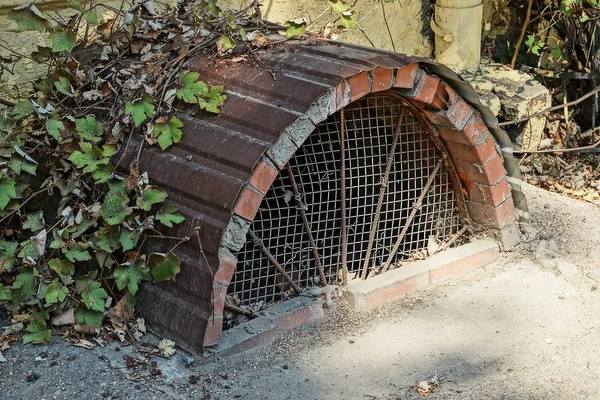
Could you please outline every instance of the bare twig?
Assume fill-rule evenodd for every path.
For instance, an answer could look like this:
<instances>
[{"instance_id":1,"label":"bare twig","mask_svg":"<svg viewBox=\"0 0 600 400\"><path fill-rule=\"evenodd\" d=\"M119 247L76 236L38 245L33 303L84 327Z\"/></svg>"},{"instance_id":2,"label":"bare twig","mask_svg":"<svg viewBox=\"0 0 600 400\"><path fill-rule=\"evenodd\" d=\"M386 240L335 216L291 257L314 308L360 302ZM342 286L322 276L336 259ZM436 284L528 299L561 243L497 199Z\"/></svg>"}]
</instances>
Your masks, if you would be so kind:
<instances>
[{"instance_id":1,"label":"bare twig","mask_svg":"<svg viewBox=\"0 0 600 400\"><path fill-rule=\"evenodd\" d=\"M533 0L529 0L525 20L522 27L519 38L516 44L511 62L510 67L514 69L519 51L522 42L526 33L526 31L530 21L533 2Z\"/></svg>"},{"instance_id":2,"label":"bare twig","mask_svg":"<svg viewBox=\"0 0 600 400\"><path fill-rule=\"evenodd\" d=\"M390 40L394 53L396 50L395 44L387 18L385 8L385 0L380 0L382 9L383 17L387 30Z\"/></svg>"},{"instance_id":3,"label":"bare twig","mask_svg":"<svg viewBox=\"0 0 600 400\"><path fill-rule=\"evenodd\" d=\"M251 311L232 304L227 302L224 304L225 308L237 313L240 314L250 317L254 317L254 313Z\"/></svg>"},{"instance_id":4,"label":"bare twig","mask_svg":"<svg viewBox=\"0 0 600 400\"><path fill-rule=\"evenodd\" d=\"M13 107L17 104L13 102L5 99L4 98L0 98L0 104L10 107Z\"/></svg>"},{"instance_id":5,"label":"bare twig","mask_svg":"<svg viewBox=\"0 0 600 400\"><path fill-rule=\"evenodd\" d=\"M555 153L562 152L560 153L574 152L591 149L597 148L600 144L600 139L594 143L595 144L590 145L572 148L561 148L538 150L514 150L513 153L520 154L528 154L549 153ZM591 134L591 133L600 131L600 127L588 130L581 135Z\"/></svg>"},{"instance_id":6,"label":"bare twig","mask_svg":"<svg viewBox=\"0 0 600 400\"><path fill-rule=\"evenodd\" d=\"M529 120L538 116L546 114L550 112L562 109L565 107L573 106L578 104L600 92L600 86L595 88L581 97L568 103L550 107L530 115L527 117L509 121L502 122L497 125L501 127L515 125Z\"/></svg>"}]
</instances>

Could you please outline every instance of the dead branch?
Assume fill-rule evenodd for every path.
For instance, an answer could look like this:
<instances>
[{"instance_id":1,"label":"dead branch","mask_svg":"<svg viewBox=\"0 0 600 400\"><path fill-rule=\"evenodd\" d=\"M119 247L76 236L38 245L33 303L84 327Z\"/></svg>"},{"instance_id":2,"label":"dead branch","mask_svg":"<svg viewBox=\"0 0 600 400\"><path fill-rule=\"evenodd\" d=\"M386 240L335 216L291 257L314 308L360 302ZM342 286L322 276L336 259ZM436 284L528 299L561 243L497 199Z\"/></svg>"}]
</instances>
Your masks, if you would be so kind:
<instances>
[{"instance_id":1,"label":"dead branch","mask_svg":"<svg viewBox=\"0 0 600 400\"><path fill-rule=\"evenodd\" d=\"M600 85L583 96L577 99L567 103L555 106L550 107L535 113L527 117L510 121L501 122L497 125L501 127L515 125L529 120L538 116L546 114L550 112L562 109L566 107L577 105L587 99L600 92Z\"/></svg>"},{"instance_id":2,"label":"dead branch","mask_svg":"<svg viewBox=\"0 0 600 400\"><path fill-rule=\"evenodd\" d=\"M600 139L594 143L595 144L590 145L572 148L561 148L538 150L516 150L512 153L519 154L528 154L549 153L555 153L559 152L563 153L568 152L573 152L597 148L600 144ZM587 131L582 134L589 134L600 131L600 127L592 129Z\"/></svg>"},{"instance_id":3,"label":"dead branch","mask_svg":"<svg viewBox=\"0 0 600 400\"><path fill-rule=\"evenodd\" d=\"M526 16L525 20L522 27L519 38L516 44L512 59L510 65L511 69L514 69L519 51L521 45L531 18L531 13L533 4L533 0L529 0L528 5Z\"/></svg>"}]
</instances>

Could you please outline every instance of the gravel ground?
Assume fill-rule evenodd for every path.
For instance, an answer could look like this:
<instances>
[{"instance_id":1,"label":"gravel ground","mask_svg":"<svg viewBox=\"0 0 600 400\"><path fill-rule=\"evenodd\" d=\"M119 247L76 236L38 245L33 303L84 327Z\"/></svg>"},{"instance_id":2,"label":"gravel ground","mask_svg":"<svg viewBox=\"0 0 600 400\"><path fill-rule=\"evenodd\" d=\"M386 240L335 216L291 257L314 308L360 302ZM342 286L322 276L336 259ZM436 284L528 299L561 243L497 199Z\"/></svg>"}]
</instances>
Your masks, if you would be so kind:
<instances>
[{"instance_id":1,"label":"gravel ground","mask_svg":"<svg viewBox=\"0 0 600 400\"><path fill-rule=\"evenodd\" d=\"M323 323L315 327L305 327L280 335L272 345L204 365L180 350L170 359L139 360L144 355L131 347L109 346L85 351L57 337L51 346L15 346L3 353L8 361L0 364L0 399L300 399L363 399L382 400L422 398L415 387L418 381L424 389L432 389L429 399L600 399L600 335L598 317L600 313L600 267L600 213L596 207L528 186L527 192L534 222L521 226L525 243L490 266L474 271L461 279L411 295L366 314L354 314L342 303L331 309Z\"/></svg>"}]
</instances>

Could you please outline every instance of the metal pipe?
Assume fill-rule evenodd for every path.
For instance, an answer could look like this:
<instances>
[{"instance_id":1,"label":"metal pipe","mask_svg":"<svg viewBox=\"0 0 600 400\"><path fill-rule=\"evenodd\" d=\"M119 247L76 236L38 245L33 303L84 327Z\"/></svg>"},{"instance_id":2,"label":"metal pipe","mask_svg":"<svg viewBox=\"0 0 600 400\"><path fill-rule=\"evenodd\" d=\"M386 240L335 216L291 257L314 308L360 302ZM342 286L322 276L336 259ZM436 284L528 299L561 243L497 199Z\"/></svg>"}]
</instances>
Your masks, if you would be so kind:
<instances>
[{"instance_id":1,"label":"metal pipe","mask_svg":"<svg viewBox=\"0 0 600 400\"><path fill-rule=\"evenodd\" d=\"M402 241L405 236L412 221L421 207L422 206L422 202L430 187L433 181L444 161L446 157L444 157L439 160L434 169L430 175L428 180L422 190L420 195L415 203L411 212L407 219L403 228L396 241L392 250L388 256L388 258L382 267L382 273L388 270L394 257L395 256Z\"/></svg>"}]
</instances>

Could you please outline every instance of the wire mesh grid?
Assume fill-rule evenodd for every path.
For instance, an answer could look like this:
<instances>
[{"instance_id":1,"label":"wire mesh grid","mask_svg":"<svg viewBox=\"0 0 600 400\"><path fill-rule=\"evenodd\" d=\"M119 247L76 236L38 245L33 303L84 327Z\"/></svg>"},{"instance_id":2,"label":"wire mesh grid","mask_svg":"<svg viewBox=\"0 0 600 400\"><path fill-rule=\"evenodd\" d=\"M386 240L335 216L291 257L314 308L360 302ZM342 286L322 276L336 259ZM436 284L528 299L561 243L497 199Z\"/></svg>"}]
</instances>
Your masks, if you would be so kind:
<instances>
[{"instance_id":1,"label":"wire mesh grid","mask_svg":"<svg viewBox=\"0 0 600 400\"><path fill-rule=\"evenodd\" d=\"M380 214L380 220L373 243L369 269L376 269L386 260L415 203L436 165L442 156L420 122L396 99L386 94L374 94L345 107L345 150L347 226L347 265L349 271L358 273L362 268L388 157L396 128L400 125L400 133ZM340 114L336 113L321 123L289 162L301 197L296 200L290 179L285 170L278 176L263 201L251 228L294 281L302 287L318 286L321 282L301 214L301 206L306 214L319 256L329 283L337 282L341 259L340 238ZM442 166L425 196L422 206L411 223L393 262L409 259L417 252L426 251L431 236L440 242L459 230L461 221L448 171ZM253 241L249 240L238 254L238 265L228 292L234 296L236 303L247 306L261 302L265 305L282 300L293 293L292 288Z\"/></svg>"}]
</instances>

